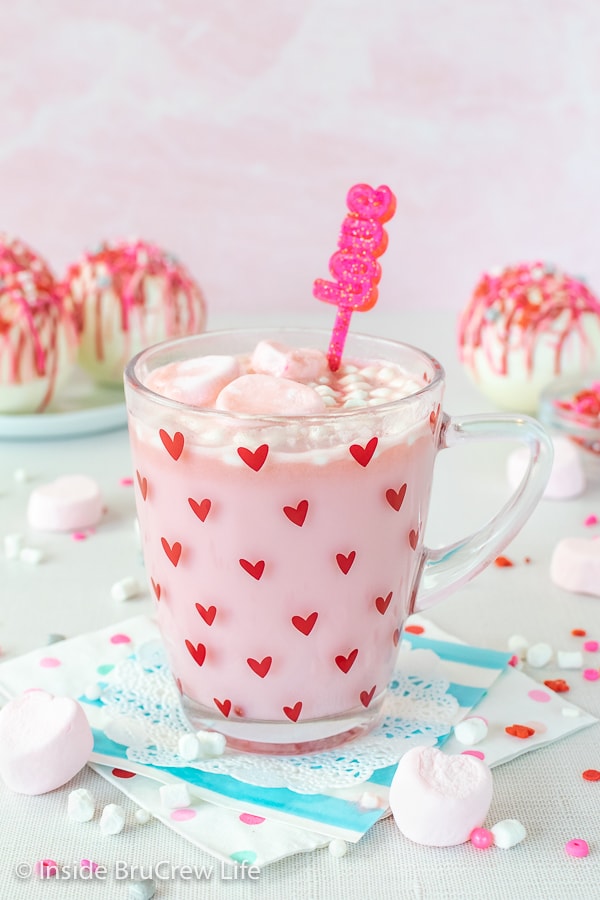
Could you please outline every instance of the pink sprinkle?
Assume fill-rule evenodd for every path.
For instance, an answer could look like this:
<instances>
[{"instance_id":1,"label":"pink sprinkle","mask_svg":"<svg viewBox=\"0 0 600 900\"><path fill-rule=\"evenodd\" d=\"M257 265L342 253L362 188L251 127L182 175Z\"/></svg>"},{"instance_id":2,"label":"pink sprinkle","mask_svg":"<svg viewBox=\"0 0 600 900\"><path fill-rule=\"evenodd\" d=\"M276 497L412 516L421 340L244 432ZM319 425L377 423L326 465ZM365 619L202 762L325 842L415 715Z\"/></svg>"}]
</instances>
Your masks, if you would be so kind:
<instances>
[{"instance_id":1,"label":"pink sprinkle","mask_svg":"<svg viewBox=\"0 0 600 900\"><path fill-rule=\"evenodd\" d=\"M49 859L44 859L37 861L34 865L34 871L41 879L58 875L58 864L55 860Z\"/></svg>"},{"instance_id":2,"label":"pink sprinkle","mask_svg":"<svg viewBox=\"0 0 600 900\"><path fill-rule=\"evenodd\" d=\"M474 846L479 849L485 849L491 846L494 842L494 837L491 831L482 827L474 828L470 835L470 840L473 845Z\"/></svg>"},{"instance_id":3,"label":"pink sprinkle","mask_svg":"<svg viewBox=\"0 0 600 900\"><path fill-rule=\"evenodd\" d=\"M80 860L80 868L83 869L89 870L92 872L96 872L99 866L99 864L95 862L85 858Z\"/></svg>"},{"instance_id":4,"label":"pink sprinkle","mask_svg":"<svg viewBox=\"0 0 600 900\"><path fill-rule=\"evenodd\" d=\"M549 702L551 699L551 695L546 691L538 689L533 689L528 692L529 698L536 702L545 703Z\"/></svg>"},{"instance_id":5,"label":"pink sprinkle","mask_svg":"<svg viewBox=\"0 0 600 900\"><path fill-rule=\"evenodd\" d=\"M587 856L589 852L589 847L587 842L582 839L571 839L565 845L565 851L571 856L581 858Z\"/></svg>"},{"instance_id":6,"label":"pink sprinkle","mask_svg":"<svg viewBox=\"0 0 600 900\"><path fill-rule=\"evenodd\" d=\"M72 533L72 539L76 541L82 541L87 539L87 533L79 531L76 531Z\"/></svg>"},{"instance_id":7,"label":"pink sprinkle","mask_svg":"<svg viewBox=\"0 0 600 900\"><path fill-rule=\"evenodd\" d=\"M195 818L197 814L195 810L191 808L183 808L179 809L176 809L171 812L170 818L175 821L186 821Z\"/></svg>"},{"instance_id":8,"label":"pink sprinkle","mask_svg":"<svg viewBox=\"0 0 600 900\"><path fill-rule=\"evenodd\" d=\"M584 525L587 526L592 526L598 524L598 517L594 514L590 514L584 521Z\"/></svg>"},{"instance_id":9,"label":"pink sprinkle","mask_svg":"<svg viewBox=\"0 0 600 900\"><path fill-rule=\"evenodd\" d=\"M122 633L118 633L111 636L110 641L113 644L121 644L130 643L131 641L130 637Z\"/></svg>"},{"instance_id":10,"label":"pink sprinkle","mask_svg":"<svg viewBox=\"0 0 600 900\"><path fill-rule=\"evenodd\" d=\"M600 646L599 641L591 640L584 642L583 647L584 650L590 652L597 652Z\"/></svg>"},{"instance_id":11,"label":"pink sprinkle","mask_svg":"<svg viewBox=\"0 0 600 900\"><path fill-rule=\"evenodd\" d=\"M248 813L242 813L239 817L240 821L248 825L257 825L263 823L266 818Z\"/></svg>"},{"instance_id":12,"label":"pink sprinkle","mask_svg":"<svg viewBox=\"0 0 600 900\"><path fill-rule=\"evenodd\" d=\"M485 755L482 751L474 750L465 750L461 752L461 755L470 755L475 757L481 760L485 760Z\"/></svg>"},{"instance_id":13,"label":"pink sprinkle","mask_svg":"<svg viewBox=\"0 0 600 900\"><path fill-rule=\"evenodd\" d=\"M52 668L57 667L61 665L61 661L57 658L53 657L45 657L39 660L39 665L46 668Z\"/></svg>"},{"instance_id":14,"label":"pink sprinkle","mask_svg":"<svg viewBox=\"0 0 600 900\"><path fill-rule=\"evenodd\" d=\"M597 681L600 676L600 672L596 669L587 669L583 671L583 676L586 680L593 681Z\"/></svg>"},{"instance_id":15,"label":"pink sprinkle","mask_svg":"<svg viewBox=\"0 0 600 900\"><path fill-rule=\"evenodd\" d=\"M509 659L508 664L509 665L513 667L517 667L518 666L520 661L519 656L515 654Z\"/></svg>"},{"instance_id":16,"label":"pink sprinkle","mask_svg":"<svg viewBox=\"0 0 600 900\"><path fill-rule=\"evenodd\" d=\"M120 485L123 486L132 486L134 482L132 477L122 477L120 480Z\"/></svg>"}]
</instances>

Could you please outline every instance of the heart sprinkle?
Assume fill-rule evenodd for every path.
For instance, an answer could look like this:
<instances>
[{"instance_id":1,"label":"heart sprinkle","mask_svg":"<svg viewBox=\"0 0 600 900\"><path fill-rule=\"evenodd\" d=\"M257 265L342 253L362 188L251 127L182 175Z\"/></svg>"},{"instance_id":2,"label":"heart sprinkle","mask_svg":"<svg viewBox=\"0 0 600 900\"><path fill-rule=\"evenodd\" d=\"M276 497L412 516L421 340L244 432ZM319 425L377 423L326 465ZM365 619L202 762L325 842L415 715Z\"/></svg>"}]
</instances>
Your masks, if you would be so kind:
<instances>
[{"instance_id":1,"label":"heart sprinkle","mask_svg":"<svg viewBox=\"0 0 600 900\"><path fill-rule=\"evenodd\" d=\"M514 725L505 727L505 732L510 735L522 739L526 739L530 737L535 734L535 729L525 725L514 724Z\"/></svg>"}]
</instances>

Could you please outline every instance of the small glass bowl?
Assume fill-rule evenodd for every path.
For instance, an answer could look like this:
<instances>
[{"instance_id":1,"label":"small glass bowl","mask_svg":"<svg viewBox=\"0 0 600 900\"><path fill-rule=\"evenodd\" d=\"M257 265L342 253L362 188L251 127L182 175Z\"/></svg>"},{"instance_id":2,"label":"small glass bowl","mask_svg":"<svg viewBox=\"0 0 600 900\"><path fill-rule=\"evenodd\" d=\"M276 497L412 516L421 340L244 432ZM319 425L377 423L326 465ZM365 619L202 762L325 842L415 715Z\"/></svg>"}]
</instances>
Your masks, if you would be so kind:
<instances>
[{"instance_id":1,"label":"small glass bowl","mask_svg":"<svg viewBox=\"0 0 600 900\"><path fill-rule=\"evenodd\" d=\"M569 377L559 378L550 383L543 392L540 399L539 418L543 425L553 434L569 438L580 447L587 462L592 461L600 467L600 373L593 372L586 376Z\"/></svg>"}]
</instances>

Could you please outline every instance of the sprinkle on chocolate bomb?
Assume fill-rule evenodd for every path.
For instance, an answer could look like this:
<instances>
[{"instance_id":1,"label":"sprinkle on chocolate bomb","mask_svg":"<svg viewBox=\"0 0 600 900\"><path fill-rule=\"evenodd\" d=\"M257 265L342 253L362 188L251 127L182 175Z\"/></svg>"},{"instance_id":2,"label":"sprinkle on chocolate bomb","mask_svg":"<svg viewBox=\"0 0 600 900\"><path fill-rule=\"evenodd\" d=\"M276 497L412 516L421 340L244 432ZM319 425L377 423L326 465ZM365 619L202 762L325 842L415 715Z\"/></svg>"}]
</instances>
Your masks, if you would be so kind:
<instances>
[{"instance_id":1,"label":"sprinkle on chocolate bomb","mask_svg":"<svg viewBox=\"0 0 600 900\"><path fill-rule=\"evenodd\" d=\"M540 392L554 377L564 374L577 375L586 371L600 360L600 302L583 282L541 261L510 266L500 271L484 273L477 284L472 297L460 318L458 338L460 358L469 374L485 394L497 405L505 408L532 412L536 410Z\"/></svg>"},{"instance_id":2,"label":"sprinkle on chocolate bomb","mask_svg":"<svg viewBox=\"0 0 600 900\"><path fill-rule=\"evenodd\" d=\"M0 413L22 413L43 411L69 372L76 353L77 337L74 321L63 300L62 292L46 262L22 241L0 234Z\"/></svg>"},{"instance_id":3,"label":"sprinkle on chocolate bomb","mask_svg":"<svg viewBox=\"0 0 600 900\"><path fill-rule=\"evenodd\" d=\"M206 306L202 291L181 263L157 246L140 240L125 242L107 242L69 267L63 287L72 298L76 310L81 338L80 349L80 363L99 383L122 384L124 366L133 355L145 347L165 339L197 333L203 330L206 317Z\"/></svg>"}]
</instances>

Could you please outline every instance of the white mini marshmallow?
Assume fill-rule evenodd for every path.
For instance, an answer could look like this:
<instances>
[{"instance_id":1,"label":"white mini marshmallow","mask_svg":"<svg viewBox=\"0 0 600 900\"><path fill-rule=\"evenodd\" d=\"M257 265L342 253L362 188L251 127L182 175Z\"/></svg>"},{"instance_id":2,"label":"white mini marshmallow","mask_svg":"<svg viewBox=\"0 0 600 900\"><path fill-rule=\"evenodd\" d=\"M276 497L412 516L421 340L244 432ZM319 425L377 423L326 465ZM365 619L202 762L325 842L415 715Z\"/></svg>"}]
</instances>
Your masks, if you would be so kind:
<instances>
[{"instance_id":1,"label":"white mini marshmallow","mask_svg":"<svg viewBox=\"0 0 600 900\"><path fill-rule=\"evenodd\" d=\"M40 548L32 547L23 547L19 553L19 557L20 561L25 563L28 565L37 565L44 561L45 557L44 553Z\"/></svg>"},{"instance_id":2,"label":"white mini marshmallow","mask_svg":"<svg viewBox=\"0 0 600 900\"><path fill-rule=\"evenodd\" d=\"M111 598L116 601L125 601L133 598L139 595L141 591L141 587L139 581L132 576L128 576L113 584L110 590Z\"/></svg>"},{"instance_id":3,"label":"white mini marshmallow","mask_svg":"<svg viewBox=\"0 0 600 900\"><path fill-rule=\"evenodd\" d=\"M17 559L24 546L24 535L17 533L9 534L4 537L4 552L6 559Z\"/></svg>"},{"instance_id":4,"label":"white mini marshmallow","mask_svg":"<svg viewBox=\"0 0 600 900\"><path fill-rule=\"evenodd\" d=\"M347 852L348 847L346 842L342 839L334 839L329 842L328 848L331 855L336 858L340 858L344 856Z\"/></svg>"},{"instance_id":5,"label":"white mini marshmallow","mask_svg":"<svg viewBox=\"0 0 600 900\"><path fill-rule=\"evenodd\" d=\"M580 711L577 707L573 706L562 706L562 716L569 718L576 718L580 716Z\"/></svg>"},{"instance_id":6,"label":"white mini marshmallow","mask_svg":"<svg viewBox=\"0 0 600 900\"><path fill-rule=\"evenodd\" d=\"M529 647L529 643L525 637L519 634L515 634L510 636L507 643L508 650L522 659L524 658Z\"/></svg>"},{"instance_id":7,"label":"white mini marshmallow","mask_svg":"<svg viewBox=\"0 0 600 900\"><path fill-rule=\"evenodd\" d=\"M198 731L196 735L199 745L199 755L203 758L217 757L223 755L226 747L226 739L224 735L218 732L206 731Z\"/></svg>"},{"instance_id":8,"label":"white mini marshmallow","mask_svg":"<svg viewBox=\"0 0 600 900\"><path fill-rule=\"evenodd\" d=\"M70 819L77 822L85 822L89 821L93 818L95 810L95 801L91 794L85 789L82 788L71 791L68 797L68 805L67 814Z\"/></svg>"},{"instance_id":9,"label":"white mini marshmallow","mask_svg":"<svg viewBox=\"0 0 600 900\"><path fill-rule=\"evenodd\" d=\"M152 817L151 813L147 809L139 808L135 811L134 816L136 823L142 825L148 823Z\"/></svg>"},{"instance_id":10,"label":"white mini marshmallow","mask_svg":"<svg viewBox=\"0 0 600 900\"><path fill-rule=\"evenodd\" d=\"M583 655L581 651L559 651L557 653L557 662L560 669L580 669L583 665Z\"/></svg>"},{"instance_id":11,"label":"white mini marshmallow","mask_svg":"<svg viewBox=\"0 0 600 900\"><path fill-rule=\"evenodd\" d=\"M556 546L553 552L550 565L550 577L557 586L571 592L600 596L600 540L584 538L563 538Z\"/></svg>"},{"instance_id":12,"label":"white mini marshmallow","mask_svg":"<svg viewBox=\"0 0 600 900\"><path fill-rule=\"evenodd\" d=\"M84 696L87 700L92 702L96 701L100 699L102 693L102 689L98 683L94 683L89 685L84 692Z\"/></svg>"},{"instance_id":13,"label":"white mini marshmallow","mask_svg":"<svg viewBox=\"0 0 600 900\"><path fill-rule=\"evenodd\" d=\"M380 807L380 802L378 796L369 791L365 791L361 796L359 800L359 804L361 808L366 809L376 809Z\"/></svg>"},{"instance_id":14,"label":"white mini marshmallow","mask_svg":"<svg viewBox=\"0 0 600 900\"><path fill-rule=\"evenodd\" d=\"M578 450L569 439L560 437L553 437L554 458L550 476L542 497L548 499L566 499L580 495L585 490L585 476ZM507 477L510 485L514 489L519 485L526 470L530 453L527 448L518 448L509 455L507 462Z\"/></svg>"},{"instance_id":15,"label":"white mini marshmallow","mask_svg":"<svg viewBox=\"0 0 600 900\"><path fill-rule=\"evenodd\" d=\"M536 668L540 668L548 664L552 658L553 652L552 647L546 643L540 642L530 646L526 657L528 665Z\"/></svg>"},{"instance_id":16,"label":"white mini marshmallow","mask_svg":"<svg viewBox=\"0 0 600 900\"><path fill-rule=\"evenodd\" d=\"M185 808L191 806L192 800L189 791L186 785L182 783L164 784L159 788L159 792L162 805L167 809Z\"/></svg>"},{"instance_id":17,"label":"white mini marshmallow","mask_svg":"<svg viewBox=\"0 0 600 900\"><path fill-rule=\"evenodd\" d=\"M180 737L178 743L178 753L184 760L191 761L197 758L199 754L200 747L198 739L195 734L185 734Z\"/></svg>"},{"instance_id":18,"label":"white mini marshmallow","mask_svg":"<svg viewBox=\"0 0 600 900\"><path fill-rule=\"evenodd\" d=\"M154 896L156 892L156 884L153 879L147 878L142 880L131 882L129 885L129 890L128 894L129 900L151 900Z\"/></svg>"},{"instance_id":19,"label":"white mini marshmallow","mask_svg":"<svg viewBox=\"0 0 600 900\"><path fill-rule=\"evenodd\" d=\"M100 821L100 829L103 834L112 835L120 833L124 827L126 818L124 809L120 805L114 804L109 804L104 807Z\"/></svg>"},{"instance_id":20,"label":"white mini marshmallow","mask_svg":"<svg viewBox=\"0 0 600 900\"><path fill-rule=\"evenodd\" d=\"M494 845L502 849L507 849L511 848L522 841L526 836L526 829L519 820L507 819L499 822L490 829L494 837Z\"/></svg>"},{"instance_id":21,"label":"white mini marshmallow","mask_svg":"<svg viewBox=\"0 0 600 900\"><path fill-rule=\"evenodd\" d=\"M481 717L473 716L465 719L454 726L454 736L459 743L470 746L477 744L486 738L488 733L488 727L485 721Z\"/></svg>"}]
</instances>

